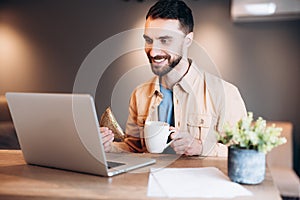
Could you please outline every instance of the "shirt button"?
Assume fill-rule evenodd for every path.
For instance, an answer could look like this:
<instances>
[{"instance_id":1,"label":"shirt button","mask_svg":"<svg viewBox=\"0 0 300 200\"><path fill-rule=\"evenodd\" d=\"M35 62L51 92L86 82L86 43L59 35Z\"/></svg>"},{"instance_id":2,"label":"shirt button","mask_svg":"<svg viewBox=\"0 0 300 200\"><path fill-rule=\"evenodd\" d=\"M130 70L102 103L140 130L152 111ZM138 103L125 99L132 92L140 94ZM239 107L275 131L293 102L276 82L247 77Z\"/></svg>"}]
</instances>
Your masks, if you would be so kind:
<instances>
[{"instance_id":1,"label":"shirt button","mask_svg":"<svg viewBox=\"0 0 300 200\"><path fill-rule=\"evenodd\" d=\"M201 124L204 124L204 120L202 118L200 121Z\"/></svg>"},{"instance_id":2,"label":"shirt button","mask_svg":"<svg viewBox=\"0 0 300 200\"><path fill-rule=\"evenodd\" d=\"M180 127L180 121L178 121L178 127Z\"/></svg>"}]
</instances>

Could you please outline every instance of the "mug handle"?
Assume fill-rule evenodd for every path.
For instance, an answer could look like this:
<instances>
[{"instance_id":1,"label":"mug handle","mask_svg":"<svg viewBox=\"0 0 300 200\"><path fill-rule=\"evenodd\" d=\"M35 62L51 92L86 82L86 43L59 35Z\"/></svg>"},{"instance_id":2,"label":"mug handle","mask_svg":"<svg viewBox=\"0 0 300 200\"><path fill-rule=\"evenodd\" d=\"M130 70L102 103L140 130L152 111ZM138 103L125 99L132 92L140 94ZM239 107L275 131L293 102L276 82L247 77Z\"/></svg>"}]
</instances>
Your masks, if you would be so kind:
<instances>
[{"instance_id":1,"label":"mug handle","mask_svg":"<svg viewBox=\"0 0 300 200\"><path fill-rule=\"evenodd\" d=\"M169 143L168 142L164 148L165 149L171 145L169 144L172 144L174 140L175 139L171 140ZM176 131L174 130L170 130L169 133L169 135L174 132Z\"/></svg>"}]
</instances>

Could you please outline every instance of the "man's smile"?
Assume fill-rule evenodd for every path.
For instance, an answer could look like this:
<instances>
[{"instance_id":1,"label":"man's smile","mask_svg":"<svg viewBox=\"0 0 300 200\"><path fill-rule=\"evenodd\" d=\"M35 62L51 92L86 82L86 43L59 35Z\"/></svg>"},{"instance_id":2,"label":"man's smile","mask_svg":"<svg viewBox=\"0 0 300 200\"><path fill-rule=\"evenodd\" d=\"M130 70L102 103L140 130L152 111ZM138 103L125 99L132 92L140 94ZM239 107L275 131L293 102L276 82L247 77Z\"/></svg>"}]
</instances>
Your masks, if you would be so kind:
<instances>
[{"instance_id":1,"label":"man's smile","mask_svg":"<svg viewBox=\"0 0 300 200\"><path fill-rule=\"evenodd\" d=\"M151 57L150 55L149 59L150 57L150 62L156 64L162 64L163 62L168 60L170 56L166 56L168 55L164 56L159 56Z\"/></svg>"}]
</instances>

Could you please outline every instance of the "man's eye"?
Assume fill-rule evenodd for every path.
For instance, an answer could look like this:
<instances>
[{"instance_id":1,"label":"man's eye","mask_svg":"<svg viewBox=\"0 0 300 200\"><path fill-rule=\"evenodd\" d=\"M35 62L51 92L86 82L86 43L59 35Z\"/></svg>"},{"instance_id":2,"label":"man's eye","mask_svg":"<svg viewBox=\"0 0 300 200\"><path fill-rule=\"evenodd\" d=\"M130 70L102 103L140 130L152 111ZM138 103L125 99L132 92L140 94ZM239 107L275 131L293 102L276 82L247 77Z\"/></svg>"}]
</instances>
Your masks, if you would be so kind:
<instances>
[{"instance_id":1,"label":"man's eye","mask_svg":"<svg viewBox=\"0 0 300 200\"><path fill-rule=\"evenodd\" d=\"M161 39L161 43L164 44L166 44L168 42L167 39Z\"/></svg>"},{"instance_id":2,"label":"man's eye","mask_svg":"<svg viewBox=\"0 0 300 200\"><path fill-rule=\"evenodd\" d=\"M151 39L147 38L145 38L145 42L148 44L152 44L153 42Z\"/></svg>"}]
</instances>

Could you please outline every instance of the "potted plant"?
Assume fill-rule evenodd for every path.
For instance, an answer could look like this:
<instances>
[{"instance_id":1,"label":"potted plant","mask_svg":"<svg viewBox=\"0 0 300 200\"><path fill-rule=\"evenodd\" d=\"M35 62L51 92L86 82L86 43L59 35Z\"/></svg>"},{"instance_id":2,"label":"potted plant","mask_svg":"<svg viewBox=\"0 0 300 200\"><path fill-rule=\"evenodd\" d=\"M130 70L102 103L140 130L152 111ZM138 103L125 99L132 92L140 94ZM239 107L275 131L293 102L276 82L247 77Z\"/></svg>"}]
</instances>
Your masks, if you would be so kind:
<instances>
[{"instance_id":1,"label":"potted plant","mask_svg":"<svg viewBox=\"0 0 300 200\"><path fill-rule=\"evenodd\" d=\"M266 163L265 158L266 153L270 151L275 147L282 144L286 143L286 138L280 136L282 129L281 127L277 127L273 124L267 127L266 122L261 116L255 121L253 121L253 113L249 112L247 116L238 121L237 123L232 126L228 124L225 124L223 131L217 134L218 142L222 143L228 146L228 175L231 180L235 182L246 184L256 184L260 183L264 180L265 172L265 167Z\"/></svg>"}]
</instances>

